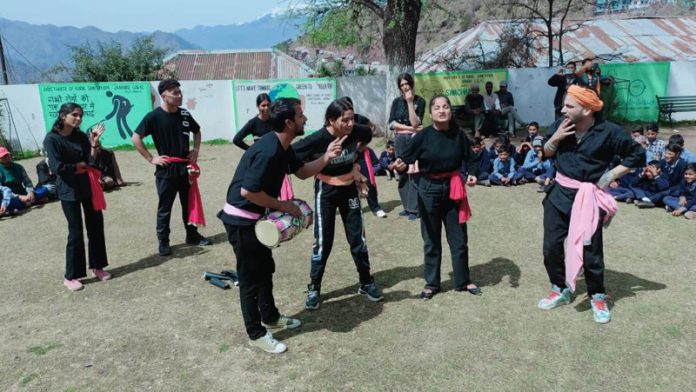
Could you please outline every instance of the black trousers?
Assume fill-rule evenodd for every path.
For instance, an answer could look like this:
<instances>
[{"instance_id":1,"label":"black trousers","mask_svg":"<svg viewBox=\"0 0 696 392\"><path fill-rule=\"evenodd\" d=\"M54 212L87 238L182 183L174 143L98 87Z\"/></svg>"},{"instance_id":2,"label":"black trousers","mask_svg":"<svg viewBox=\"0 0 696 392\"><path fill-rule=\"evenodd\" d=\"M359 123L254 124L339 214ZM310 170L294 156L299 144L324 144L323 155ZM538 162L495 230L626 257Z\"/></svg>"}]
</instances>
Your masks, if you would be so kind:
<instances>
[{"instance_id":1,"label":"black trousers","mask_svg":"<svg viewBox=\"0 0 696 392\"><path fill-rule=\"evenodd\" d=\"M369 207L372 212L375 213L380 210L382 210L378 200L378 195L377 188L368 182L367 184L368 188L368 193L366 198Z\"/></svg>"},{"instance_id":2,"label":"black trousers","mask_svg":"<svg viewBox=\"0 0 696 392\"><path fill-rule=\"evenodd\" d=\"M417 189L419 175L402 173L399 177L398 182L398 191L403 207L405 211L413 214L417 213L418 205L417 199L418 195L418 187ZM405 152L412 135L401 135L397 134L395 137L395 151L397 155Z\"/></svg>"},{"instance_id":3,"label":"black trousers","mask_svg":"<svg viewBox=\"0 0 696 392\"><path fill-rule=\"evenodd\" d=\"M544 231L543 246L544 264L551 283L561 288L566 288L565 277L564 241L568 234L570 216L557 209L546 197L543 202L544 212ZM605 213L601 210L598 227L591 240L591 244L584 247L583 258L583 266L585 279L587 286L587 291L590 296L597 293L605 293L604 282L604 272L602 223Z\"/></svg>"},{"instance_id":4,"label":"black trousers","mask_svg":"<svg viewBox=\"0 0 696 392\"><path fill-rule=\"evenodd\" d=\"M156 228L157 236L160 241L169 241L171 212L175 198L178 193L181 206L182 214L182 219L188 236L197 233L197 228L188 224L188 192L190 186L187 175L170 178L164 178L156 177L156 187L159 198L157 210L157 224Z\"/></svg>"},{"instance_id":5,"label":"black trousers","mask_svg":"<svg viewBox=\"0 0 696 392\"><path fill-rule=\"evenodd\" d=\"M336 209L338 209L344 224L346 238L351 250L351 254L359 274L360 284L368 284L372 282L368 252L365 236L361 207L357 189L355 185L341 186L334 186L326 184L319 180L315 180L315 211L314 234L315 240L312 251L310 275L311 283L319 291L327 261L332 249L335 231Z\"/></svg>"},{"instance_id":6,"label":"black trousers","mask_svg":"<svg viewBox=\"0 0 696 392\"><path fill-rule=\"evenodd\" d=\"M421 217L421 232L424 243L424 275L426 283L425 287L436 291L440 291L442 250L441 235L443 222L452 258L453 278L453 289L465 289L470 282L467 228L466 224L459 224L458 205L449 198L450 188L449 179L439 180L431 179L422 175L419 184L418 200L419 210Z\"/></svg>"},{"instance_id":7,"label":"black trousers","mask_svg":"<svg viewBox=\"0 0 696 392\"><path fill-rule=\"evenodd\" d=\"M239 292L242 315L247 333L251 340L255 340L265 335L267 331L260 322L274 323L279 319L280 315L274 301L272 276L275 270L275 265L271 250L260 243L256 237L253 225L245 226L229 225L225 224L228 240L232 246L237 260L236 268L239 279Z\"/></svg>"},{"instance_id":8,"label":"black trousers","mask_svg":"<svg viewBox=\"0 0 696 392\"><path fill-rule=\"evenodd\" d=\"M101 211L96 211L93 209L91 199L80 201L65 201L61 200L61 205L68 224L68 235L66 249L66 268L65 279L71 280L86 277L85 242L84 244L82 213L84 210L84 219L87 232L88 241L89 269L102 269L108 265L105 242L103 216Z\"/></svg>"}]
</instances>

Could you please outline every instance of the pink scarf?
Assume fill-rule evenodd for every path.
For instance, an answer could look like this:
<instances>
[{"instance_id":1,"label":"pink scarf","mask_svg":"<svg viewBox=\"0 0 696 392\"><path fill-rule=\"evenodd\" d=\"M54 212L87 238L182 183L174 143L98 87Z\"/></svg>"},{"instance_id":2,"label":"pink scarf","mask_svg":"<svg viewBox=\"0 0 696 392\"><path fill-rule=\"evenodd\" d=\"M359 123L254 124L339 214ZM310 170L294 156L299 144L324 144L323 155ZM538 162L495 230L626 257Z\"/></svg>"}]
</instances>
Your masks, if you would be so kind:
<instances>
[{"instance_id":1,"label":"pink scarf","mask_svg":"<svg viewBox=\"0 0 696 392\"><path fill-rule=\"evenodd\" d=\"M591 245L591 239L597 229L600 213L600 208L606 212L604 220L605 225L616 214L618 207L616 201L605 191L599 188L593 183L579 181L565 176L557 171L556 180L560 185L577 191L572 207L567 241L568 243L565 255L565 275L566 283L573 292L575 291L576 281L583 266L584 254L584 246Z\"/></svg>"},{"instance_id":2,"label":"pink scarf","mask_svg":"<svg viewBox=\"0 0 696 392\"><path fill-rule=\"evenodd\" d=\"M363 152L369 176L369 180L371 185L375 188L376 188L376 182L374 169L372 160L368 148L365 148Z\"/></svg>"},{"instance_id":3,"label":"pink scarf","mask_svg":"<svg viewBox=\"0 0 696 392\"><path fill-rule=\"evenodd\" d=\"M283 180L280 193L279 200L283 201L290 200L294 199L294 194L290 178L288 174L286 174L283 179Z\"/></svg>"},{"instance_id":4,"label":"pink scarf","mask_svg":"<svg viewBox=\"0 0 696 392\"><path fill-rule=\"evenodd\" d=\"M188 171L190 185L188 195L188 224L197 227L205 227L205 220L201 196L197 181L200 174L200 167L195 163L190 163L187 159L176 157L168 157L167 161L171 163L188 163L187 167Z\"/></svg>"}]
</instances>

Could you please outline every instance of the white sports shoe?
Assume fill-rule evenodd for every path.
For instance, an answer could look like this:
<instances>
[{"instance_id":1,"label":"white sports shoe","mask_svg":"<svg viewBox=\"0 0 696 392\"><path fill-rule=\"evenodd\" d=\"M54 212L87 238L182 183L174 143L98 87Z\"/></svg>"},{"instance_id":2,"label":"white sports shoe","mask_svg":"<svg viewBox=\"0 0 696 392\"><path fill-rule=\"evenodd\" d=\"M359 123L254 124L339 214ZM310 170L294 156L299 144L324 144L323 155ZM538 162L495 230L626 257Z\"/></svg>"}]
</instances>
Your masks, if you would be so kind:
<instances>
[{"instance_id":1,"label":"white sports shoe","mask_svg":"<svg viewBox=\"0 0 696 392\"><path fill-rule=\"evenodd\" d=\"M380 218L386 218L387 216L387 214L382 210L378 210L378 211L374 213L374 215Z\"/></svg>"},{"instance_id":2,"label":"white sports shoe","mask_svg":"<svg viewBox=\"0 0 696 392\"><path fill-rule=\"evenodd\" d=\"M274 338L270 332L267 332L267 334L260 338L255 340L250 340L249 343L251 345L259 348L269 353L278 354L282 353L287 351L287 346Z\"/></svg>"}]
</instances>

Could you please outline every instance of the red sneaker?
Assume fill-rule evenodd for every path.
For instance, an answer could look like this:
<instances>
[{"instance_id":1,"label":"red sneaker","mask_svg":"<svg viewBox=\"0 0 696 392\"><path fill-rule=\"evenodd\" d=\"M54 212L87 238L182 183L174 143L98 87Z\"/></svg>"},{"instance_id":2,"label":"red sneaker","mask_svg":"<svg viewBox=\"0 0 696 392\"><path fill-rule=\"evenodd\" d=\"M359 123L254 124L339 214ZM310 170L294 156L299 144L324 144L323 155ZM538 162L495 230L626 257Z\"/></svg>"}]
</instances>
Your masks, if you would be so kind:
<instances>
[{"instance_id":1,"label":"red sneaker","mask_svg":"<svg viewBox=\"0 0 696 392\"><path fill-rule=\"evenodd\" d=\"M111 278L111 274L106 271L105 271L102 269L92 269L94 276L98 278L101 281L105 281L110 279Z\"/></svg>"},{"instance_id":2,"label":"red sneaker","mask_svg":"<svg viewBox=\"0 0 696 392\"><path fill-rule=\"evenodd\" d=\"M77 279L71 279L73 280L64 279L64 284L69 290L74 291L82 290L84 287L82 283Z\"/></svg>"}]
</instances>

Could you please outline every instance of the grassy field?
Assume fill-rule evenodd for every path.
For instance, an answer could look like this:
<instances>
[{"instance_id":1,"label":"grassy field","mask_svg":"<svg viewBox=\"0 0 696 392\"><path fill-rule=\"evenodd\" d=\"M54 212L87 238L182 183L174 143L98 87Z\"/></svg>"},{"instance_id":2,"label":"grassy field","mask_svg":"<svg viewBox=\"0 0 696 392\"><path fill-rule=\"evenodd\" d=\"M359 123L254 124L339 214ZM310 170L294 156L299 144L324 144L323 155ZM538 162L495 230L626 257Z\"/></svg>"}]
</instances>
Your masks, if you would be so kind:
<instances>
[{"instance_id":1,"label":"grassy field","mask_svg":"<svg viewBox=\"0 0 696 392\"><path fill-rule=\"evenodd\" d=\"M541 195L530 185L513 189L477 187L469 191L474 215L468 227L472 277L484 290L482 298L451 291L449 251L443 261L444 292L427 303L418 298L422 285L422 243L419 224L398 217L396 184L379 176L380 198L390 217L381 220L365 213L367 236L375 279L384 289L385 301L373 304L357 294L357 275L340 227L324 280L322 308L312 312L303 310L312 236L308 231L276 249L275 298L282 313L302 319L303 325L298 332L276 334L290 347L286 354L275 356L250 349L244 332L236 289L223 291L204 282L202 272L234 267L234 257L220 221L215 219L242 151L231 145L204 146L200 160L203 172L200 182L209 226L202 230L215 244L205 248L183 246L184 228L175 218L171 238L175 255L164 258L157 255L155 232L156 195L152 168L133 151L117 152L128 187L107 194L106 234L112 280L104 283L89 279L83 292L70 293L62 284L67 226L59 204L51 203L14 218L0 220L3 273L0 280L0 391L121 391L294 390L320 391L451 390L515 391L522 390L628 391L645 390L692 391L696 382L696 303L694 234L696 222L671 217L662 210L640 210L622 203L617 218L605 233L606 284L612 298L613 321L606 325L594 324L582 281L573 304L548 312L538 310L535 303L550 290L541 257ZM293 181L298 195L311 201L311 181ZM35 159L21 162L32 173Z\"/></svg>"}]
</instances>

